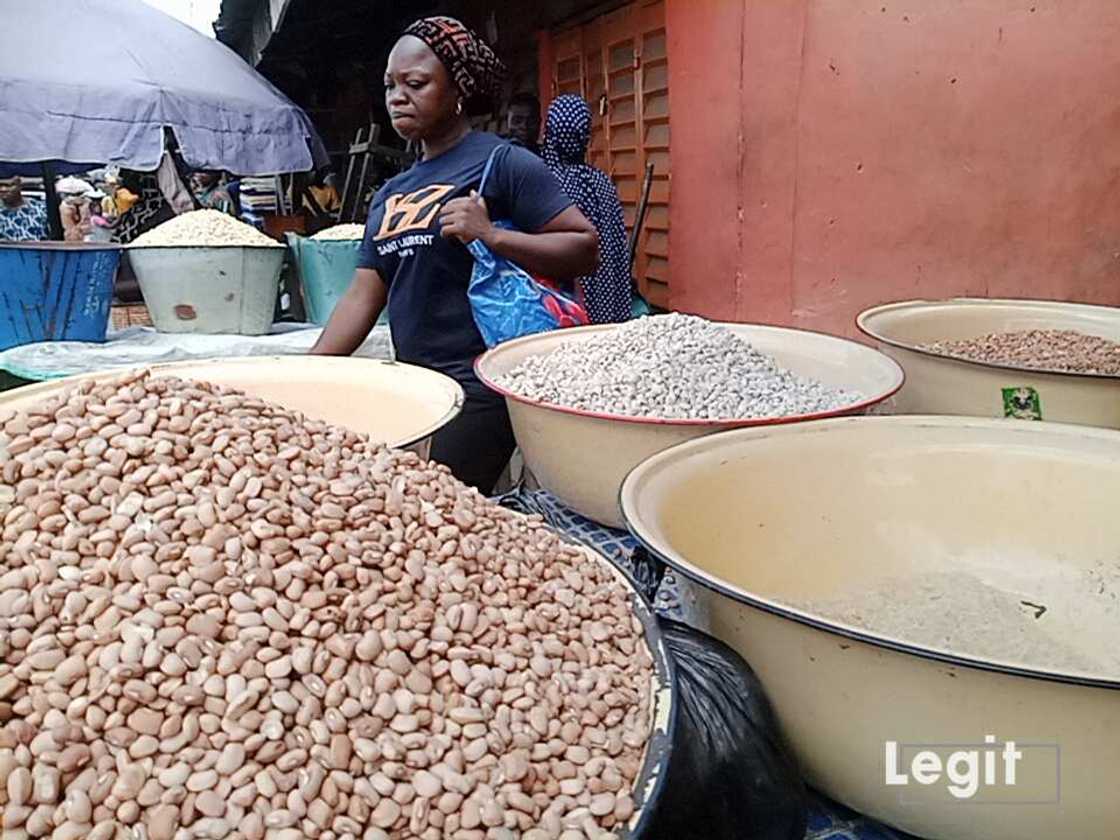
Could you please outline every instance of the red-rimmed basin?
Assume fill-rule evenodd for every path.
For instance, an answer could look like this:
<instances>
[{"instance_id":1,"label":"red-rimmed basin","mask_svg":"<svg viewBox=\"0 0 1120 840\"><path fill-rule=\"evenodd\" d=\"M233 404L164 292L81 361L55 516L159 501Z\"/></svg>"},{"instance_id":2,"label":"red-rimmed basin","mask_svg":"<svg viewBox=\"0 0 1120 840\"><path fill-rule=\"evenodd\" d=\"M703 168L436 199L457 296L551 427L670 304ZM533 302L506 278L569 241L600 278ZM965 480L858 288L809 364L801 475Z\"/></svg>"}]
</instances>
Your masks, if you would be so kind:
<instances>
[{"instance_id":1,"label":"red-rimmed basin","mask_svg":"<svg viewBox=\"0 0 1120 840\"><path fill-rule=\"evenodd\" d=\"M793 373L859 394L861 398L830 412L763 419L687 420L630 417L601 414L539 402L512 393L499 386L496 380L529 357L549 353L562 343L585 341L618 327L608 325L576 328L524 337L495 347L476 359L475 372L487 386L505 396L516 438L526 463L536 480L568 507L598 523L622 529L624 523L618 503L619 488L628 472L648 457L681 442L731 428L789 423L864 412L896 393L905 379L901 367L886 355L853 341L821 333L779 327L728 323L724 325Z\"/></svg>"}]
</instances>

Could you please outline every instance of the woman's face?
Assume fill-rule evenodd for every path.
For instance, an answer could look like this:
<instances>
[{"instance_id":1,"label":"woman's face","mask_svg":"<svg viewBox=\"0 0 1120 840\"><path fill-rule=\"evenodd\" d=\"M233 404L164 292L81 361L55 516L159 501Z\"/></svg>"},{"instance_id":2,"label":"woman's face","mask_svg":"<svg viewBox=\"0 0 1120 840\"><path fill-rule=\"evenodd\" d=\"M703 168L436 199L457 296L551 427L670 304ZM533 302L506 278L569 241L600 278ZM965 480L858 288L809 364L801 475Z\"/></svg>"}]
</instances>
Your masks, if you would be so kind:
<instances>
[{"instance_id":1,"label":"woman's face","mask_svg":"<svg viewBox=\"0 0 1120 840\"><path fill-rule=\"evenodd\" d=\"M423 140L447 129L450 123L458 118L456 111L460 94L445 66L424 42L412 36L403 36L397 43L390 54L385 76L385 101L394 130L405 140Z\"/></svg>"}]
</instances>

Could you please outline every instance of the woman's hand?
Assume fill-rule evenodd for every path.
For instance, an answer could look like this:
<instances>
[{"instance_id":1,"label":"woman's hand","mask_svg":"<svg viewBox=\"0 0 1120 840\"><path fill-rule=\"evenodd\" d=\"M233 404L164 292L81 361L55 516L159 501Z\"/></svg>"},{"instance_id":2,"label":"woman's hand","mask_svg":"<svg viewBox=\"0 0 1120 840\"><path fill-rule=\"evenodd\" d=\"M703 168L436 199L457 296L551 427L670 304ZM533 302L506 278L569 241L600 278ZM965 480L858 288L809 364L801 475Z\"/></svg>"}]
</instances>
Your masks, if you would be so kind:
<instances>
[{"instance_id":1,"label":"woman's hand","mask_svg":"<svg viewBox=\"0 0 1120 840\"><path fill-rule=\"evenodd\" d=\"M454 199L446 204L440 214L441 236L458 239L465 244L478 239L495 253L510 260L530 273L561 280L572 279L595 272L598 264L598 234L592 225L574 205L568 207L537 231L529 233L497 227L492 224L484 199L473 190L469 198Z\"/></svg>"},{"instance_id":2,"label":"woman's hand","mask_svg":"<svg viewBox=\"0 0 1120 840\"><path fill-rule=\"evenodd\" d=\"M456 238L465 245L477 239L487 243L494 230L484 199L472 190L470 197L453 199L445 204L440 213L441 235L446 238Z\"/></svg>"},{"instance_id":3,"label":"woman's hand","mask_svg":"<svg viewBox=\"0 0 1120 840\"><path fill-rule=\"evenodd\" d=\"M532 274L559 280L568 280L594 273L598 265L599 253L598 236L596 230L573 204L537 231L530 233L495 227L486 243L493 252L511 261Z\"/></svg>"}]
</instances>

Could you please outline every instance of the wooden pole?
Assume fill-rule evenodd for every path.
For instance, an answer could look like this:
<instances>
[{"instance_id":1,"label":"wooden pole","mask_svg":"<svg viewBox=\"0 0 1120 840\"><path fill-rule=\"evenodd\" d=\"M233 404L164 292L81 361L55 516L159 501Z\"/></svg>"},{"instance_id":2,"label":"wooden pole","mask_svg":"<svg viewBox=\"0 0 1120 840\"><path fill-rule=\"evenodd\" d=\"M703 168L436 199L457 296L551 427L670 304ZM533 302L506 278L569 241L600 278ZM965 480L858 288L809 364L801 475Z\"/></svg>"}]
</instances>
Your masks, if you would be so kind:
<instances>
[{"instance_id":1,"label":"wooden pole","mask_svg":"<svg viewBox=\"0 0 1120 840\"><path fill-rule=\"evenodd\" d=\"M634 225L632 229L629 247L629 264L632 271L640 234L647 213L650 193L654 172L654 163L648 163L646 169L644 181L639 203L637 208Z\"/></svg>"},{"instance_id":2,"label":"wooden pole","mask_svg":"<svg viewBox=\"0 0 1120 840\"><path fill-rule=\"evenodd\" d=\"M54 169L51 163L45 161L42 165L42 176L44 187L48 218L49 237L53 240L62 241L64 237L60 213L59 199L55 189L54 176Z\"/></svg>"}]
</instances>

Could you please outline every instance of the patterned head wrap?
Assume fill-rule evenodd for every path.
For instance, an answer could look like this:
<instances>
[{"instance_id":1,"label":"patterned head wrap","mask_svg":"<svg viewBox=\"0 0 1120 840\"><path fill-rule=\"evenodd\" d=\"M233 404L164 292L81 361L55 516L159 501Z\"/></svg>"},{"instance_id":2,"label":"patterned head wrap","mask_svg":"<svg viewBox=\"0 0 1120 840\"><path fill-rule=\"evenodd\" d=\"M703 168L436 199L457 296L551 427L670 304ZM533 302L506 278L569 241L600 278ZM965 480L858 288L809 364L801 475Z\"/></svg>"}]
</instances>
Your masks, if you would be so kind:
<instances>
[{"instance_id":1,"label":"patterned head wrap","mask_svg":"<svg viewBox=\"0 0 1120 840\"><path fill-rule=\"evenodd\" d=\"M505 73L505 67L489 45L474 32L456 19L444 16L436 16L417 20L402 33L418 38L430 48L445 66L466 100L476 105L485 105L484 110L488 110L498 98Z\"/></svg>"}]
</instances>

